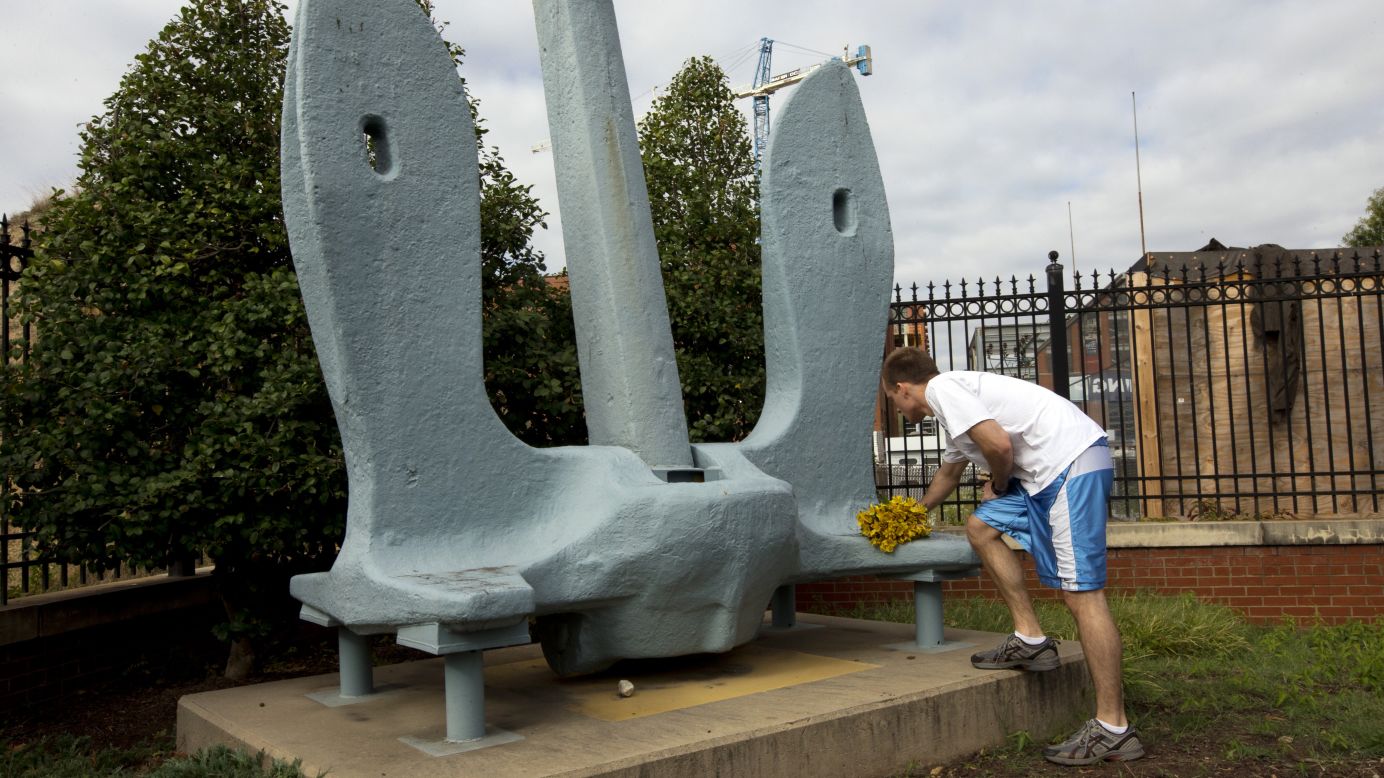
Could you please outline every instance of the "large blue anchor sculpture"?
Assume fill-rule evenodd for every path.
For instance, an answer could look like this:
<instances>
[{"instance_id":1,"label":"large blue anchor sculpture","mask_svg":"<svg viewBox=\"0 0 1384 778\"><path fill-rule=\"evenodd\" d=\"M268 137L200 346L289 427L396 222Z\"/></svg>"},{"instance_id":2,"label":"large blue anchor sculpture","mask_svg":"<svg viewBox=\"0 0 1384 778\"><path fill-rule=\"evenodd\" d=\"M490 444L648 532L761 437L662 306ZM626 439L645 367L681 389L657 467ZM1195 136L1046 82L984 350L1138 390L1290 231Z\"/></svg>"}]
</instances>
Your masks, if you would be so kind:
<instances>
[{"instance_id":1,"label":"large blue anchor sculpture","mask_svg":"<svg viewBox=\"0 0 1384 778\"><path fill-rule=\"evenodd\" d=\"M492 409L482 378L479 170L472 120L448 52L413 0L301 0L285 86L282 139L283 202L294 262L346 453L349 493L346 537L332 570L292 579L306 619L341 628L343 698L371 692L369 659L361 636L396 631L399 642L446 656L447 739L465 741L485 735L480 651L539 639L550 666L561 675L601 670L619 659L725 652L754 638L775 590L799 582L870 573L924 577L974 569L976 561L963 539L935 536L883 555L856 532L854 514L876 499L868 440L892 273L892 240L882 182L861 103L847 66L831 63L805 80L780 115L762 179L762 246L768 389L759 426L743 442L690 445L625 73L611 0L534 0L591 446L535 449L511 436Z\"/></svg>"}]
</instances>

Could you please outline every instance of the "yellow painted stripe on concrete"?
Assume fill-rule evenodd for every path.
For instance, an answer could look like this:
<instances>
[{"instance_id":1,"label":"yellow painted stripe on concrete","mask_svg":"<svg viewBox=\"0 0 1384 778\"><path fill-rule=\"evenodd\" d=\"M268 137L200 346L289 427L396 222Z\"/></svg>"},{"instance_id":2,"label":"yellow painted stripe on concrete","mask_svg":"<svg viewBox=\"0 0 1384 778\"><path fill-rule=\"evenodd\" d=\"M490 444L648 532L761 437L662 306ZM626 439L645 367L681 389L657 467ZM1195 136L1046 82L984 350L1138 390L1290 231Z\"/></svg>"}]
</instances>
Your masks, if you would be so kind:
<instances>
[{"instance_id":1,"label":"yellow painted stripe on concrete","mask_svg":"<svg viewBox=\"0 0 1384 778\"><path fill-rule=\"evenodd\" d=\"M683 663L672 669L619 676L607 674L555 682L549 669L541 659L486 667L486 687L495 691L529 697L535 695L548 697L555 686L561 689L559 699L547 699L588 717L608 721L622 721L808 683L879 667L873 664L750 645L730 653L707 659L704 663ZM619 697L616 685L622 677L635 684L635 693L629 698Z\"/></svg>"}]
</instances>

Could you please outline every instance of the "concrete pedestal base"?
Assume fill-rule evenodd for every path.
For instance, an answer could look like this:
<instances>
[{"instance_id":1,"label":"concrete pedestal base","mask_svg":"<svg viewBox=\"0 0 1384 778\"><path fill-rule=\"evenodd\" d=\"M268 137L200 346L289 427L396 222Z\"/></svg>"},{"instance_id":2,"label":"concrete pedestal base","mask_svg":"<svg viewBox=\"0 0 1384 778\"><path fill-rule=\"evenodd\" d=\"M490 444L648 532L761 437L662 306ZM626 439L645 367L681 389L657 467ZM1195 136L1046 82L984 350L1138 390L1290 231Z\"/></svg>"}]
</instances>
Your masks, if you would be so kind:
<instances>
[{"instance_id":1,"label":"concrete pedestal base","mask_svg":"<svg viewBox=\"0 0 1384 778\"><path fill-rule=\"evenodd\" d=\"M987 746L1000 745L1010 733L1024 729L1040 742L1089 716L1087 670L1078 643L1063 643L1061 667L1046 673L975 670L968 661L974 646L997 644L1001 635L948 630L946 643L968 644L953 651L913 652L896 648L913 639L913 626L797 614L798 628L766 630L758 640L725 655L629 663L601 676L560 680L546 668L536 645L485 652L487 729L508 734L491 745L464 749L419 748L417 743L445 743L444 660L433 659L375 668L376 683L390 691L345 706L329 707L307 696L336 686L335 674L190 695L179 702L177 739L180 750L192 751L219 743L301 763L307 775L380 776L676 776L890 776L912 767L916 774ZM632 697L619 697L616 683L625 678L636 686Z\"/></svg>"}]
</instances>

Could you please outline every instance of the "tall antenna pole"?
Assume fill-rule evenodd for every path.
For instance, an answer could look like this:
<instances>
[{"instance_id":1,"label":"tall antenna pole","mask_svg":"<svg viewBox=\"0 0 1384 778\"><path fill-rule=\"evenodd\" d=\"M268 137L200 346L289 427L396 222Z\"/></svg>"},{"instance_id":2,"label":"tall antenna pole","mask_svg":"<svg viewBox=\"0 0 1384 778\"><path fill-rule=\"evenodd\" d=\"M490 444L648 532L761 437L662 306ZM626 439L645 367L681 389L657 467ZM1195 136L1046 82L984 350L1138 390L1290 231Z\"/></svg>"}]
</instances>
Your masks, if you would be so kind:
<instances>
[{"instance_id":1,"label":"tall antenna pole","mask_svg":"<svg viewBox=\"0 0 1384 778\"><path fill-rule=\"evenodd\" d=\"M1074 241L1074 231L1072 217L1071 201L1068 201L1067 206L1069 218L1069 236L1071 244L1071 259L1074 276L1078 273L1076 259L1076 255Z\"/></svg>"},{"instance_id":2,"label":"tall antenna pole","mask_svg":"<svg viewBox=\"0 0 1384 778\"><path fill-rule=\"evenodd\" d=\"M1131 91L1134 126L1134 136L1136 156L1136 177L1140 225L1141 249L1141 256L1147 257L1144 216L1142 198L1142 189L1140 165L1137 123L1137 102L1135 98L1135 92Z\"/></svg>"}]
</instances>

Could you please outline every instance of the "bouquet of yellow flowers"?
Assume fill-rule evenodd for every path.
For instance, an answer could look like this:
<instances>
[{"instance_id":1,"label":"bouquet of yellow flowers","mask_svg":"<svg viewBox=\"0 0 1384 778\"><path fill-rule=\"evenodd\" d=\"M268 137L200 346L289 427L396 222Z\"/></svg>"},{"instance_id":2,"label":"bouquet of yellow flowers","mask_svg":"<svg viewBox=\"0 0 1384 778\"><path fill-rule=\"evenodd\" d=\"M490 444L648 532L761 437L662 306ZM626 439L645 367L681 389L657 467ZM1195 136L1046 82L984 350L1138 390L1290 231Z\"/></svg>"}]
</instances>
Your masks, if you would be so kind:
<instances>
[{"instance_id":1,"label":"bouquet of yellow flowers","mask_svg":"<svg viewBox=\"0 0 1384 778\"><path fill-rule=\"evenodd\" d=\"M897 546L920 537L926 537L931 533L933 526L927 515L927 509L913 498L896 496L887 502L874 504L856 515L861 533L875 546L885 553L893 553Z\"/></svg>"}]
</instances>

